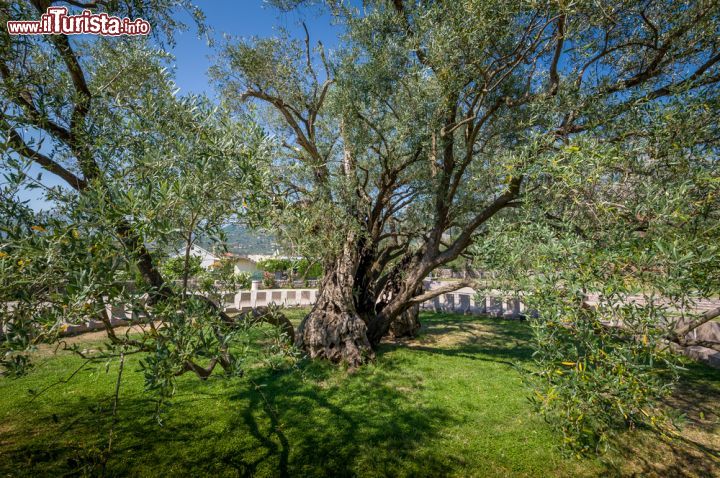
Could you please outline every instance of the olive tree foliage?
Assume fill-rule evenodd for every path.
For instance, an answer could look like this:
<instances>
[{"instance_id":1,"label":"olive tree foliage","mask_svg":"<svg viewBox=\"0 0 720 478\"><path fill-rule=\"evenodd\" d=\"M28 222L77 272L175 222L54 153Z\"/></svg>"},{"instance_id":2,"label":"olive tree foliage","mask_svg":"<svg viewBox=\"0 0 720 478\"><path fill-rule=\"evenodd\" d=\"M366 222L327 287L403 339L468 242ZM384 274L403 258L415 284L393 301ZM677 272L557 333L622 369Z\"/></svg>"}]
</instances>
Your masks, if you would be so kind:
<instances>
[{"instance_id":1,"label":"olive tree foliage","mask_svg":"<svg viewBox=\"0 0 720 478\"><path fill-rule=\"evenodd\" d=\"M681 95L714 94L718 78L718 2L626 1L493 1L463 0L454 2L379 0L363 2L362 10L347 2L275 2L282 8L324 3L344 31L340 46L331 53L309 36L295 40L283 34L273 38L230 41L222 50L213 75L228 104L240 111L246 104L263 104L279 148L269 171L275 179L276 223L324 261L324 279L317 304L297 332L296 342L313 356L356 365L373 356L372 349L385 334L415 330L416 305L463 283L423 292L422 280L435 269L466 255L471 244L485 244L490 225L530 201L544 199L531 193L553 178L549 173L570 143L599 136L613 142L620 151L633 137L638 122L651 123L656 115Z\"/></svg>"},{"instance_id":2,"label":"olive tree foliage","mask_svg":"<svg viewBox=\"0 0 720 478\"><path fill-rule=\"evenodd\" d=\"M0 31L0 129L2 136L0 166L4 178L0 214L0 358L5 375L22 373L28 364L28 353L37 343L58 343L65 326L95 320L104 326L109 340L107 348L87 360L141 352L147 387L163 399L172 394L176 376L190 371L205 379L219 363L230 374L238 372L242 356L233 355L233 346L244 332L210 299L164 279L158 258L194 242L199 234L220 238L220 226L231 220L243 220L243 204L254 201L262 189L262 176L254 173L253 163L261 161L266 151L264 133L249 120L237 121L203 97L179 96L167 66L170 60L153 39L103 38L81 40L64 36L12 36ZM93 8L122 16L141 14L152 23L160 42L173 40L162 32L174 29L174 10L185 5L183 1L92 2ZM50 2L10 2L0 6L0 21L36 18ZM30 189L39 190L52 206L50 211L36 212L17 193ZM131 334L115 332L112 319L125 319L135 328ZM186 278L191 265L186 258L182 269ZM80 2L52 2L72 6Z\"/></svg>"},{"instance_id":3,"label":"olive tree foliage","mask_svg":"<svg viewBox=\"0 0 720 478\"><path fill-rule=\"evenodd\" d=\"M698 309L700 299L716 299L720 293L718 268L719 210L718 142L720 138L716 117L720 111L718 13L716 5L700 2L679 6L645 3L608 10L603 18L568 17L566 41L577 46L577 37L589 36L599 23L613 29L595 49L578 50L581 66L566 73L575 81L562 122L572 118L579 132L552 138L535 135L514 153L525 158L524 179L526 186L519 206L489 225L473 249L479 267L494 271L496 281L514 287L530 310L538 370L529 377L534 389L532 400L564 434L566 443L579 453L606 449L617 430L647 425L667 437L678 433L665 400L675 385L679 350L700 346L718 349L718 344L695 338L699 328L720 315L719 308ZM614 74L610 57L623 68ZM633 34L622 40L622 29ZM636 44L648 55L638 55ZM596 97L596 90L610 92Z\"/></svg>"},{"instance_id":4,"label":"olive tree foliage","mask_svg":"<svg viewBox=\"0 0 720 478\"><path fill-rule=\"evenodd\" d=\"M720 314L718 308L698 308L699 301L720 296L719 252L720 186L717 149L720 138L716 117L720 110L717 86L684 91L658 105L641 102L623 114L625 123L597 134L574 137L547 156L542 167L527 173L537 185L513 214L488 228L488 237L475 246L479 266L495 271L495 278L518 290L527 306L536 312L528 317L534 331L535 358L540 368L528 378L535 389L532 399L564 433L566 442L579 452L605 449L618 429L648 425L667 437L678 431L670 419L673 414L664 401L676 385L679 350L700 346L720 350L719 343L704 341L701 327Z\"/></svg>"}]
</instances>

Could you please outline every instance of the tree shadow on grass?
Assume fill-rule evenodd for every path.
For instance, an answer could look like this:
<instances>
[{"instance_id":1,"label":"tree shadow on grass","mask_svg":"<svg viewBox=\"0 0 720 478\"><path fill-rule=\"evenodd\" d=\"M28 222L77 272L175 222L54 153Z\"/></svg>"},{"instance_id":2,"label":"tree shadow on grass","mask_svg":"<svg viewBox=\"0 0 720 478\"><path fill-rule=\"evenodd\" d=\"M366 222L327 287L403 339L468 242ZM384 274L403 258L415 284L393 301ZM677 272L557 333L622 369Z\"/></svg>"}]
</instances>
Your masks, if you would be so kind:
<instances>
[{"instance_id":1,"label":"tree shadow on grass","mask_svg":"<svg viewBox=\"0 0 720 478\"><path fill-rule=\"evenodd\" d=\"M440 476L449 474L459 465L448 453L428 452L423 446L434 439L445 428L462 419L440 406L416 401L406 387L400 386L409 371L405 359L388 353L399 348L403 348L513 365L531 360L532 350L526 345L532 334L525 323L483 318L482 325L486 333L474 340L472 334L477 318L438 314L427 319L420 336L426 338L467 331L465 342L453 347L442 347L404 342L383 344L378 351L378 366L364 368L352 375L345 375L332 366L315 362L306 363L300 372L280 373L263 371L252 380L261 387L241 387L229 398L240 407L231 420L230 428L249 430L254 440L250 446L256 453L255 459L243 462L243 475L250 476L271 469L279 476L344 476L361 474L371 476ZM251 449L243 449L239 455L248 455Z\"/></svg>"},{"instance_id":2,"label":"tree shadow on grass","mask_svg":"<svg viewBox=\"0 0 720 478\"><path fill-rule=\"evenodd\" d=\"M720 377L720 371L697 363L688 363L675 392L666 404L682 413L683 422L678 431L678 436L671 439L657 435L649 430L624 433L620 436L614 452L603 458L607 474L613 476L720 476ZM426 314L421 319L423 325L418 338L384 344L387 351L405 348L429 353L475 360L496 362L515 367L521 367L532 361L533 350L529 345L533 333L527 323L500 319L462 316L443 314ZM460 338L449 343L443 339L449 334Z\"/></svg>"},{"instance_id":3,"label":"tree shadow on grass","mask_svg":"<svg viewBox=\"0 0 720 478\"><path fill-rule=\"evenodd\" d=\"M720 462L717 455L718 450L683 435L673 438L662 437L650 430L643 430L625 434L615 443L615 450L602 459L607 468L606 476L669 477L701 477L720 476Z\"/></svg>"},{"instance_id":4,"label":"tree shadow on grass","mask_svg":"<svg viewBox=\"0 0 720 478\"><path fill-rule=\"evenodd\" d=\"M685 420L694 427L707 432L715 432L720 426L720 369L714 369L704 364L687 361L685 365L685 370L682 371L677 389L668 401L669 405L683 412ZM717 445L720 446L720 438Z\"/></svg>"},{"instance_id":5,"label":"tree shadow on grass","mask_svg":"<svg viewBox=\"0 0 720 478\"><path fill-rule=\"evenodd\" d=\"M514 367L520 367L532 361L533 350L529 344L533 334L526 322L505 319L437 313L438 314L421 314L421 322L422 326L416 338L384 342L378 354L399 349L406 349L447 356L487 362L494 362Z\"/></svg>"},{"instance_id":6,"label":"tree shadow on grass","mask_svg":"<svg viewBox=\"0 0 720 478\"><path fill-rule=\"evenodd\" d=\"M266 375L257 378L264 384L261 395L257 389L242 389L230 398L242 404L249 403L234 420L232 426L249 429L264 454L247 469L248 476L255 474L263 464L270 464L279 476L351 476L360 474L370 476L435 476L449 473L453 464L439 454L426 454L418 461L418 450L421 445L436 436L440 429L456 420L440 407L414 402L408 395L392 385L394 366L386 363L382 370L363 370L334 383L325 383L333 378L323 370L326 366L311 364L313 380L298 384L297 375L287 374L272 378Z\"/></svg>"},{"instance_id":7,"label":"tree shadow on grass","mask_svg":"<svg viewBox=\"0 0 720 478\"><path fill-rule=\"evenodd\" d=\"M278 372L263 370L250 371L248 379L223 380L213 377L206 384L184 380L161 427L152 416L154 403L141 393L127 394L121 398L113 452L107 467L107 476L152 476L168 474L176 476L345 476L361 474L371 476L435 476L449 473L454 463L440 453L428 453L419 449L455 420L441 407L419 403L392 384L400 371L388 359L382 368L368 368L350 376L326 364L308 363L299 370ZM19 430L12 449L3 455L0 471L20 476L58 476L88 470L98 473L98 462L105 447L110 423L109 410L99 411L87 407L87 401L98 397L78 397L53 405L52 417L43 415L32 427L44 436L23 442L21 435L29 430Z\"/></svg>"},{"instance_id":8,"label":"tree shadow on grass","mask_svg":"<svg viewBox=\"0 0 720 478\"><path fill-rule=\"evenodd\" d=\"M665 405L680 415L677 426L669 436L663 436L652 430L646 429L626 434L620 437L616 445L616 449L609 457L608 463L609 474L616 476L646 476L691 477L720 476L720 371L703 364L693 362L688 359L682 359L685 363L685 370L681 371L679 383L672 395L666 400Z\"/></svg>"},{"instance_id":9,"label":"tree shadow on grass","mask_svg":"<svg viewBox=\"0 0 720 478\"><path fill-rule=\"evenodd\" d=\"M681 374L678 386L666 404L683 415L676 435L671 438L661 437L649 431L637 440L627 439L621 440L619 451L620 455L629 460L633 466L633 472L646 476L675 476L679 477L720 476L720 370L713 369L703 364L688 362L685 370Z\"/></svg>"}]
</instances>

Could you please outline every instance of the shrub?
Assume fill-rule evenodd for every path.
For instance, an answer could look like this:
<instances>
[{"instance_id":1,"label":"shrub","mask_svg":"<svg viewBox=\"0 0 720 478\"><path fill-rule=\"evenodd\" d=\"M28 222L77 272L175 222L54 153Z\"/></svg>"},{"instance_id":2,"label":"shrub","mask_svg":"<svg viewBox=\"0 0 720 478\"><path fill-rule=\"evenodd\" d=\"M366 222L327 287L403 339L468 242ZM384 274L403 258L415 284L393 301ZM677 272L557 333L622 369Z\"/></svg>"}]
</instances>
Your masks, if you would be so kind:
<instances>
[{"instance_id":1,"label":"shrub","mask_svg":"<svg viewBox=\"0 0 720 478\"><path fill-rule=\"evenodd\" d=\"M265 271L263 275L262 283L265 288L275 288L276 284L275 277L273 273Z\"/></svg>"},{"instance_id":2,"label":"shrub","mask_svg":"<svg viewBox=\"0 0 720 478\"><path fill-rule=\"evenodd\" d=\"M169 280L179 280L183 278L185 266L185 257L182 255L166 259L161 266L161 270L164 277ZM190 255L188 263L188 277L190 278L198 276L203 270L200 257Z\"/></svg>"},{"instance_id":3,"label":"shrub","mask_svg":"<svg viewBox=\"0 0 720 478\"><path fill-rule=\"evenodd\" d=\"M257 265L260 270L267 272L287 272L291 270L293 265L291 260L287 259L276 259L270 258L259 261Z\"/></svg>"}]
</instances>

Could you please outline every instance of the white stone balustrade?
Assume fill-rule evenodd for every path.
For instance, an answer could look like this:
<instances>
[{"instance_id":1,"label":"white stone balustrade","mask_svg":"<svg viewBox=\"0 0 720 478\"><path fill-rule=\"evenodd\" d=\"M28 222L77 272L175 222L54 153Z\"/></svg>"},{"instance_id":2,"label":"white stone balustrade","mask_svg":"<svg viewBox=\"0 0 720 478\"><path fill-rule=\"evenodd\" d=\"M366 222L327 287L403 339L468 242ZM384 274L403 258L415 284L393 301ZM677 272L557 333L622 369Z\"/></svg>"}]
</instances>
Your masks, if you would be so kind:
<instances>
[{"instance_id":1,"label":"white stone balustrade","mask_svg":"<svg viewBox=\"0 0 720 478\"><path fill-rule=\"evenodd\" d=\"M304 307L313 305L317 298L318 289L264 289L252 288L251 290L238 292L235 296L233 307L238 311L242 311L254 308L267 306L273 304L288 307Z\"/></svg>"},{"instance_id":2,"label":"white stone balustrade","mask_svg":"<svg viewBox=\"0 0 720 478\"><path fill-rule=\"evenodd\" d=\"M513 297L499 291L491 291L478 295L474 289L467 287L456 291L442 294L421 304L421 309L437 312L449 312L473 315L487 315L497 317L518 318L524 315L525 307L518 297Z\"/></svg>"}]
</instances>

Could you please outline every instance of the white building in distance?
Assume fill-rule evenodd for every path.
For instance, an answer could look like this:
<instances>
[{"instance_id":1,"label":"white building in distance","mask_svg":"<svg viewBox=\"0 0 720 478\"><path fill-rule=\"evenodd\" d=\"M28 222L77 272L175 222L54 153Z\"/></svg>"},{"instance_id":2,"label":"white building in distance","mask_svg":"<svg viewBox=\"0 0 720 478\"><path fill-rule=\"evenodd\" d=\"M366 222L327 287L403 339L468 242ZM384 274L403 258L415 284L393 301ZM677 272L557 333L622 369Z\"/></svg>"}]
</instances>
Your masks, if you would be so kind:
<instances>
[{"instance_id":1,"label":"white building in distance","mask_svg":"<svg viewBox=\"0 0 720 478\"><path fill-rule=\"evenodd\" d=\"M208 269L214 264L220 260L220 257L195 244L193 244L190 249L190 256L196 257L200 257L200 266L204 269ZM177 251L171 257L185 257L185 249L183 248Z\"/></svg>"}]
</instances>

